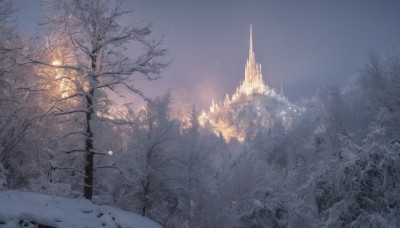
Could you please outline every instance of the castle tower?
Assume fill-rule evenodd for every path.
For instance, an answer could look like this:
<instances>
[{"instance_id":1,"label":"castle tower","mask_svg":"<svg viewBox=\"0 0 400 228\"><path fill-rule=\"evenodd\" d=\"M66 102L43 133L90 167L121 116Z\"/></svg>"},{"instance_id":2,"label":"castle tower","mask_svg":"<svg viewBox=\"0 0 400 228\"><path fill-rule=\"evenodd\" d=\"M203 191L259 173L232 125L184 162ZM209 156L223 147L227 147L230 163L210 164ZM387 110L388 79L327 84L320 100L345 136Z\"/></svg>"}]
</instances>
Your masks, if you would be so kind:
<instances>
[{"instance_id":1,"label":"castle tower","mask_svg":"<svg viewBox=\"0 0 400 228\"><path fill-rule=\"evenodd\" d=\"M235 137L238 141L242 142L246 139L249 127L252 127L252 121L256 120L257 125L264 126L270 126L277 120L282 120L285 127L290 126L293 113L297 115L292 107L296 107L289 103L283 94L283 84L281 81L280 96L278 96L274 89L270 89L263 81L261 64L257 63L255 58L252 29L252 25L250 24L249 56L246 62L244 79L231 97L227 93L224 101L219 103L212 102L209 113L203 112L199 118L200 125L209 127L217 135L222 134L226 142Z\"/></svg>"},{"instance_id":2,"label":"castle tower","mask_svg":"<svg viewBox=\"0 0 400 228\"><path fill-rule=\"evenodd\" d=\"M266 87L263 81L262 77L261 68L261 64L257 63L255 59L255 54L253 49L252 30L252 26L250 23L250 36L249 51L249 55L245 68L245 79L239 90L247 94L250 94L254 92L263 93L265 93L266 89Z\"/></svg>"}]
</instances>

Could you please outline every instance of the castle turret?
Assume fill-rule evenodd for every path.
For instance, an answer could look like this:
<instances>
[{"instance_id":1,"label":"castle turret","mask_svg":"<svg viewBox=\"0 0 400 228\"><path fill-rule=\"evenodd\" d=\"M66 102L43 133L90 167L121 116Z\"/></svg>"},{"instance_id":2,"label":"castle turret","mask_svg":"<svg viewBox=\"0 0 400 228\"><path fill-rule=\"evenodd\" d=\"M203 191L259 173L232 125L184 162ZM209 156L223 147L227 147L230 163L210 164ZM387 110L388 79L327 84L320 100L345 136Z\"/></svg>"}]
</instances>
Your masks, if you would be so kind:
<instances>
[{"instance_id":1,"label":"castle turret","mask_svg":"<svg viewBox=\"0 0 400 228\"><path fill-rule=\"evenodd\" d=\"M239 90L244 93L246 94L250 94L254 92L261 93L265 93L266 89L266 87L263 81L262 77L261 68L261 64L257 63L255 59L255 54L253 49L252 30L252 26L250 23L250 36L249 55L245 68L245 79L241 86Z\"/></svg>"}]
</instances>

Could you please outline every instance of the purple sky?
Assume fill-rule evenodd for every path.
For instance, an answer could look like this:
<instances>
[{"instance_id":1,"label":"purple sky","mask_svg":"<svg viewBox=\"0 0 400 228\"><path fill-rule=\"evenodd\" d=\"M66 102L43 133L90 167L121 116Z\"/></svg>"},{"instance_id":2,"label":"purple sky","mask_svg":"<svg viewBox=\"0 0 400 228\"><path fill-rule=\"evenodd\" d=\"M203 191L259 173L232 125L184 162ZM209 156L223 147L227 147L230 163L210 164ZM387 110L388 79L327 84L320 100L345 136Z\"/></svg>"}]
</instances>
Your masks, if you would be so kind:
<instances>
[{"instance_id":1,"label":"purple sky","mask_svg":"<svg viewBox=\"0 0 400 228\"><path fill-rule=\"evenodd\" d=\"M194 103L201 108L208 106L212 98L222 100L226 93L232 94L244 77L244 68L248 53L249 37L249 24L253 23L253 41L257 61L262 64L264 81L271 87L278 88L282 81L285 93L292 102L302 97L310 97L321 85L336 85L343 86L348 78L358 74L360 69L367 63L368 51L374 50L381 54L389 53L393 47L400 48L400 1L350 0L310 0L298 1L276 0L272 1L260 0L125 0L126 7L134 10L134 14L124 20L129 21L142 20L153 23L154 36L166 35L164 45L169 49L169 57L175 61L162 73L163 79L155 82L138 82L143 90L150 95L162 94L169 88L180 91L185 91ZM37 30L36 26L41 20L40 0L18 0L19 18L22 27L31 31Z\"/></svg>"}]
</instances>

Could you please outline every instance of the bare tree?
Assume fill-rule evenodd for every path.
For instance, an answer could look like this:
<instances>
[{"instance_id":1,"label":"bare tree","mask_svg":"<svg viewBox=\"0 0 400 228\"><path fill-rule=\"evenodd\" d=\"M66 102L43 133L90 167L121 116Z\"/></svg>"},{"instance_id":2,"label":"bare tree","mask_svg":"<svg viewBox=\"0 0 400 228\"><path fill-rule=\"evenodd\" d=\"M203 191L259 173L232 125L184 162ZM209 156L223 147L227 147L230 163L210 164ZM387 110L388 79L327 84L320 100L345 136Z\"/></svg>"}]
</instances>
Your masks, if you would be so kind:
<instances>
[{"instance_id":1,"label":"bare tree","mask_svg":"<svg viewBox=\"0 0 400 228\"><path fill-rule=\"evenodd\" d=\"M31 127L37 117L37 106L29 104L32 100L32 96L35 86L28 86L30 79L27 72L27 67L20 64L23 48L26 48L26 44L22 41L13 18L13 14L15 11L11 0L0 1L0 111L0 163L3 163L5 168L9 168L11 159L16 148L20 143L23 137Z\"/></svg>"},{"instance_id":2,"label":"bare tree","mask_svg":"<svg viewBox=\"0 0 400 228\"><path fill-rule=\"evenodd\" d=\"M127 162L121 165L120 169L124 175L125 180L123 185L132 189L118 194L117 199L123 207L131 209L136 208L136 210L144 216L149 217L158 221L162 221L165 214L168 209L163 208L166 202L168 193L167 183L167 179L172 158L171 153L173 150L171 142L178 136L178 126L176 122L170 119L170 93L154 99L148 100L147 106L142 108L136 116L129 147L127 152L124 157ZM133 189L128 185L136 185Z\"/></svg>"},{"instance_id":3,"label":"bare tree","mask_svg":"<svg viewBox=\"0 0 400 228\"><path fill-rule=\"evenodd\" d=\"M340 144L339 135L347 135L347 126L345 112L344 104L342 100L342 96L338 87L325 87L319 91L318 96L320 100L323 107L323 111L321 112L321 116L323 123L325 129L331 145L331 149L334 155L335 153L340 159L342 156L340 150Z\"/></svg>"},{"instance_id":4,"label":"bare tree","mask_svg":"<svg viewBox=\"0 0 400 228\"><path fill-rule=\"evenodd\" d=\"M0 68L0 106L1 110L0 117L0 163L3 163L9 156L9 152L12 145L15 145L9 125L13 115L10 115L10 111L6 113L6 107L9 103L13 101L10 93L12 90L8 77L8 73L10 69L15 63L12 59L13 52L13 48L10 43L8 39L13 38L9 35L12 34L14 29L7 25L7 21L11 15L13 10L11 1L0 1Z\"/></svg>"},{"instance_id":5,"label":"bare tree","mask_svg":"<svg viewBox=\"0 0 400 228\"><path fill-rule=\"evenodd\" d=\"M391 113L398 111L400 106L400 96L398 89L400 82L400 55L398 50L394 49L391 54L386 56L386 58L382 58L376 52L371 52L369 58L369 62L364 68L361 75L360 80L363 89L368 99L373 107L377 110L382 107L387 109Z\"/></svg>"},{"instance_id":6,"label":"bare tree","mask_svg":"<svg viewBox=\"0 0 400 228\"><path fill-rule=\"evenodd\" d=\"M198 118L198 113L193 105L192 111L190 113L189 120L186 128L182 130L181 135L178 141L176 157L176 182L178 193L180 193L183 200L182 205L183 217L186 221L187 227L194 227L199 224L207 224L206 217L209 213L205 209L205 200L209 195L211 186L213 185L215 172L213 168L214 163L218 163L211 158L211 156L217 153L219 146L218 138L212 133L202 131Z\"/></svg>"},{"instance_id":7,"label":"bare tree","mask_svg":"<svg viewBox=\"0 0 400 228\"><path fill-rule=\"evenodd\" d=\"M394 49L392 53L384 58L381 57L375 53L371 53L370 56L369 62L365 67L361 74L360 81L363 90L370 107L375 113L375 124L376 124L385 130L385 138L393 137L391 139L396 139L400 138L399 130L400 122L398 117L400 112L400 94L399 90L400 84L400 55L398 50Z\"/></svg>"},{"instance_id":8,"label":"bare tree","mask_svg":"<svg viewBox=\"0 0 400 228\"><path fill-rule=\"evenodd\" d=\"M122 1L87 0L48 0L47 4L47 26L51 35L49 40L53 42L48 45L49 59L41 61L31 59L31 62L45 66L56 74L55 80L59 83L62 90L58 101L60 105L69 101L68 105L58 106L55 116L80 116L78 128L66 135L75 137L79 135L82 142L81 147L63 151L67 153L85 152L84 185L84 198L92 199L93 184L94 154L105 154L100 148L96 148L95 141L96 136L94 126L102 121L109 120L109 116L104 114L110 100L108 91L117 93L122 86L129 91L144 97L141 91L133 86L133 76L143 75L150 80L159 79L159 72L169 64L161 60L167 53L166 49L160 47L161 41L148 38L151 32L150 25L134 24L123 26L120 19L131 12L123 9ZM136 44L142 47L143 53L126 55L126 49Z\"/></svg>"}]
</instances>

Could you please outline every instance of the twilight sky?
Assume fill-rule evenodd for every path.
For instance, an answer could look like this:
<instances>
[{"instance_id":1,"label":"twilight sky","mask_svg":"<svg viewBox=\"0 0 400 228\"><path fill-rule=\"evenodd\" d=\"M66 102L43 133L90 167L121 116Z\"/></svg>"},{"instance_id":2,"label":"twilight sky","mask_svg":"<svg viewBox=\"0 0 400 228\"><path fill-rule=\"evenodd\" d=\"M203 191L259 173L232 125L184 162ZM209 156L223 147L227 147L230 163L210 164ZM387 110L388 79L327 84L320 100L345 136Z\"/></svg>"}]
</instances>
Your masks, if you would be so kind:
<instances>
[{"instance_id":1,"label":"twilight sky","mask_svg":"<svg viewBox=\"0 0 400 228\"><path fill-rule=\"evenodd\" d=\"M400 48L400 1L390 0L303 0L183 0L125 0L126 7L134 10L134 14L128 18L125 18L126 22L141 20L154 23L153 29L155 38L165 34L164 46L169 49L169 57L175 61L162 73L162 79L155 82L138 82L146 94L153 95L163 94L168 88L187 94L189 102L194 103L201 108L207 107L213 98L221 101L227 93L232 94L244 78L244 69L249 47L249 24L253 23L253 38L256 60L261 63L264 81L271 87L278 88L282 81L285 93L292 102L302 97L310 97L321 85L344 85L349 77L359 74L360 69L367 63L368 52L373 49L383 56L395 47ZM43 21L40 0L18 0L20 26L29 31L36 31L38 22Z\"/></svg>"}]
</instances>

